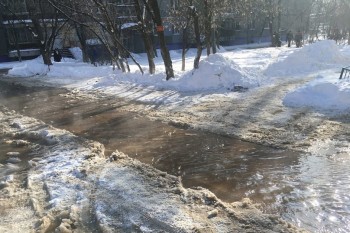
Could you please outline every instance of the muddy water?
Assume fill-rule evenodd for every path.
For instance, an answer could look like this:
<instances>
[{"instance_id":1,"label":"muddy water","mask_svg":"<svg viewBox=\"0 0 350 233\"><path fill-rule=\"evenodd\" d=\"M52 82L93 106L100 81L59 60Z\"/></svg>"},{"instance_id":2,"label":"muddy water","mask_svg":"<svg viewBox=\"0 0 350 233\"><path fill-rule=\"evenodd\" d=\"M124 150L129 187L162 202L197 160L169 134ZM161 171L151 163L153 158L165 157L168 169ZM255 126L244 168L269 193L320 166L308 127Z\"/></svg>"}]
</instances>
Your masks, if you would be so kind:
<instances>
[{"instance_id":1,"label":"muddy water","mask_svg":"<svg viewBox=\"0 0 350 233\"><path fill-rule=\"evenodd\" d=\"M79 100L67 97L65 90L42 88L31 88L0 82L0 103L23 114L37 118L56 127L66 129L80 136L101 142L105 145L107 155L116 149L169 173L182 177L185 187L202 186L208 188L225 201L236 201L244 197L249 197L254 201L262 204L263 210L270 213L275 213L292 222L313 232L350 232L350 172L349 168L350 162L349 155L339 155L335 157L328 157L320 155L302 155L288 151L270 148L219 135L174 127L170 125L155 121L150 121L137 114L120 111L120 107L126 104L116 99L105 99L101 101L87 100Z\"/></svg>"},{"instance_id":2,"label":"muddy water","mask_svg":"<svg viewBox=\"0 0 350 233\"><path fill-rule=\"evenodd\" d=\"M6 180L10 179L14 175L24 175L28 167L27 161L29 160L30 149L25 146L17 146L13 139L2 137L0 137L0 183L6 183Z\"/></svg>"}]
</instances>

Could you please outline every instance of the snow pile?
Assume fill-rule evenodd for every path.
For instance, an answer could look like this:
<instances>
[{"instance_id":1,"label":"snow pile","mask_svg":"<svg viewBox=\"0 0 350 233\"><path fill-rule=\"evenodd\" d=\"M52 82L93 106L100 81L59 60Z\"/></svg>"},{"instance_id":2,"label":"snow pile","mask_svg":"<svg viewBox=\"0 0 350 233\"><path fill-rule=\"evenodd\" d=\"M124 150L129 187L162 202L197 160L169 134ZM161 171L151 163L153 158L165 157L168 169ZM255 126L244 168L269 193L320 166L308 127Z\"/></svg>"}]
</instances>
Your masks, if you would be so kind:
<instances>
[{"instance_id":1,"label":"snow pile","mask_svg":"<svg viewBox=\"0 0 350 233\"><path fill-rule=\"evenodd\" d=\"M253 79L247 72L243 70L232 60L225 57L221 54L214 54L200 61L199 65L199 69L190 71L185 74L181 80L181 85L178 85L178 89L186 91L193 91L210 90L221 89L230 90L237 86L241 86L249 88L258 86L259 84L258 80L254 77Z\"/></svg>"},{"instance_id":2,"label":"snow pile","mask_svg":"<svg viewBox=\"0 0 350 233\"><path fill-rule=\"evenodd\" d=\"M111 67L107 66L104 66L97 68L91 64L84 63L80 62L76 62L75 60L67 58L64 58L67 60L64 62L56 63L52 66L50 66L50 70L47 74L48 77L53 78L58 78L62 80L63 79L68 78L66 83L71 83L73 79L74 82L81 80L84 80L89 78L107 76L113 73L120 73L120 71L113 71Z\"/></svg>"},{"instance_id":3,"label":"snow pile","mask_svg":"<svg viewBox=\"0 0 350 233\"><path fill-rule=\"evenodd\" d=\"M315 80L300 88L286 95L286 96L283 102L284 105L292 107L301 107L306 106L311 107L322 110L326 110L342 112L350 110L350 79L344 79L340 80L335 77L329 77L327 78L319 75Z\"/></svg>"},{"instance_id":4,"label":"snow pile","mask_svg":"<svg viewBox=\"0 0 350 233\"><path fill-rule=\"evenodd\" d=\"M36 58L35 59L19 63L10 70L9 70L8 74L13 76L24 77L32 76L37 75L42 75L46 74L49 70L48 66L44 65L43 62L43 58L40 56Z\"/></svg>"},{"instance_id":5,"label":"snow pile","mask_svg":"<svg viewBox=\"0 0 350 233\"><path fill-rule=\"evenodd\" d=\"M90 64L79 62L76 60L68 58L63 58L62 62L53 62L53 66L48 66L44 64L41 56L35 59L19 63L11 69L8 73L11 76L22 77L41 76L45 75L51 78L55 78L56 82L59 83L69 83L76 82L77 80L89 78L99 76L107 76L113 72L112 68L108 66L102 66L98 68ZM57 80L56 78L61 78Z\"/></svg>"},{"instance_id":6,"label":"snow pile","mask_svg":"<svg viewBox=\"0 0 350 233\"><path fill-rule=\"evenodd\" d=\"M348 45L346 45L340 48L340 51L344 56L349 57L350 57L350 46Z\"/></svg>"},{"instance_id":7,"label":"snow pile","mask_svg":"<svg viewBox=\"0 0 350 233\"><path fill-rule=\"evenodd\" d=\"M335 66L341 68L339 67L343 66L338 64L346 64L346 59L341 53L335 41L331 40L327 40L323 41L319 41L315 43L307 45L300 49L296 49L292 54L287 54L291 52L286 50L287 56L280 56L277 61L269 65L264 73L269 76L293 76L321 70L326 69L334 68Z\"/></svg>"},{"instance_id":8,"label":"snow pile","mask_svg":"<svg viewBox=\"0 0 350 233\"><path fill-rule=\"evenodd\" d=\"M95 87L101 88L104 86L110 86L122 83L130 85L131 84L137 84L147 86L151 86L159 90L164 90L164 89L180 91L181 92L196 92L201 91L203 92L216 90L217 91L224 91L231 90L236 86L242 86L246 88L250 88L259 86L259 79L252 74L248 74L245 70L241 69L232 59L225 57L221 54L214 54L201 60L199 64L199 68L184 72L177 72L174 78L167 81L166 82L163 70L158 70L157 74L151 75L148 74L142 75L138 72L115 75L112 77L103 78ZM173 57L177 56L178 58L181 54L173 50L171 53ZM193 60L187 59L193 62Z\"/></svg>"},{"instance_id":9,"label":"snow pile","mask_svg":"<svg viewBox=\"0 0 350 233\"><path fill-rule=\"evenodd\" d=\"M77 61L83 61L83 58L82 51L79 47L75 47L73 48L69 48L70 51L74 57Z\"/></svg>"}]
</instances>

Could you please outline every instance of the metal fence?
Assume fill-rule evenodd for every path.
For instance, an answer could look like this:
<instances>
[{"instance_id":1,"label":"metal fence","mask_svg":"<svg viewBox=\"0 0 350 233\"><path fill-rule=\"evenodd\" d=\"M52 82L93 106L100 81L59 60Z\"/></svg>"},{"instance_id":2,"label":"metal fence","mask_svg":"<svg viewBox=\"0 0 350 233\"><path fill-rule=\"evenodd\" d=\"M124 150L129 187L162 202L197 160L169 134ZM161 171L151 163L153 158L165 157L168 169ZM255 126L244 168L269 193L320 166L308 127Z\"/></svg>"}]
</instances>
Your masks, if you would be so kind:
<instances>
[{"instance_id":1,"label":"metal fence","mask_svg":"<svg viewBox=\"0 0 350 233\"><path fill-rule=\"evenodd\" d=\"M342 69L339 79L343 79L348 78L350 77L350 66L346 67L342 68Z\"/></svg>"}]
</instances>

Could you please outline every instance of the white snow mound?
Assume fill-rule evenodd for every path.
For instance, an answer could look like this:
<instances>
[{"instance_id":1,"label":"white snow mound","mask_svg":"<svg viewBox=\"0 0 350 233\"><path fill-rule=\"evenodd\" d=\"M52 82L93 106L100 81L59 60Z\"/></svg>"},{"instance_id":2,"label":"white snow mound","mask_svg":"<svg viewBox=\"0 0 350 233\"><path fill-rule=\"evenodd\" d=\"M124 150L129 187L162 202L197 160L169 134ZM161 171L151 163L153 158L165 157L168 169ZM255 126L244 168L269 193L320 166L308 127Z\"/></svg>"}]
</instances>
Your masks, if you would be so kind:
<instances>
[{"instance_id":1,"label":"white snow mound","mask_svg":"<svg viewBox=\"0 0 350 233\"><path fill-rule=\"evenodd\" d=\"M339 68L346 64L346 59L341 53L335 41L331 40L324 40L312 44L306 45L300 49L295 50L293 53L289 54L290 50L283 53L287 56L280 56L277 61L269 65L264 73L268 76L284 76L297 75L326 69L333 68L335 64L339 64Z\"/></svg>"},{"instance_id":2,"label":"white snow mound","mask_svg":"<svg viewBox=\"0 0 350 233\"><path fill-rule=\"evenodd\" d=\"M182 90L193 91L213 90L222 89L231 89L235 86L241 86L249 88L259 86L258 80L254 77L253 79L247 72L242 70L234 61L227 58L220 54L214 54L200 61L199 65L199 69L193 70L187 73L181 78L181 82Z\"/></svg>"},{"instance_id":3,"label":"white snow mound","mask_svg":"<svg viewBox=\"0 0 350 233\"><path fill-rule=\"evenodd\" d=\"M82 50L78 47L72 47L74 48L69 48L70 51L74 57L77 61L81 61L81 62L83 61L83 57Z\"/></svg>"},{"instance_id":4,"label":"white snow mound","mask_svg":"<svg viewBox=\"0 0 350 233\"><path fill-rule=\"evenodd\" d=\"M290 107L301 107L305 106L310 107L317 109L331 111L345 112L350 110L350 79L346 79L340 80L336 78L330 79L329 77L328 79L320 75L315 80L300 88L286 95L283 104Z\"/></svg>"},{"instance_id":5,"label":"white snow mound","mask_svg":"<svg viewBox=\"0 0 350 233\"><path fill-rule=\"evenodd\" d=\"M73 80L85 79L91 77L107 76L113 72L112 68L108 66L102 66L98 68L90 64L80 62L74 59L64 57L62 62L56 62L52 61L54 65L48 66L43 63L42 55L37 58L32 60L24 61L18 64L8 71L9 76L24 77L29 77L38 75L42 76L46 75L47 77L56 78L65 78L69 77L74 79ZM64 80L60 80L60 82L64 82ZM76 50L77 53L75 55L77 56L78 50Z\"/></svg>"},{"instance_id":6,"label":"white snow mound","mask_svg":"<svg viewBox=\"0 0 350 233\"><path fill-rule=\"evenodd\" d=\"M20 77L27 77L37 75L43 75L47 73L49 71L48 66L44 65L43 61L42 56L40 56L32 60L22 62L15 66L11 69L8 72L9 75Z\"/></svg>"}]
</instances>

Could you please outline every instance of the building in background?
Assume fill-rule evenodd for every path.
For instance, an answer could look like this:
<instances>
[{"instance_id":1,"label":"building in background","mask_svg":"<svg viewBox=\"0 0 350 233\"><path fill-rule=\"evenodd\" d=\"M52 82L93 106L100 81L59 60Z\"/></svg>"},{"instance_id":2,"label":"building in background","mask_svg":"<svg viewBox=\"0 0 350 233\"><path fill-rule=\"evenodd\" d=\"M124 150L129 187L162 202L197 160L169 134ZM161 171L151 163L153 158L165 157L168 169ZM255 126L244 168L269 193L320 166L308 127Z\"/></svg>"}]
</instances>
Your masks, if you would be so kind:
<instances>
[{"instance_id":1,"label":"building in background","mask_svg":"<svg viewBox=\"0 0 350 233\"><path fill-rule=\"evenodd\" d=\"M4 5L0 5L1 14L0 15L0 62L6 61L17 60L18 58L18 51L20 51L22 57L26 57L30 58L38 56L40 53L37 42L35 39L33 34L27 26L31 21L29 20L28 13L25 6L25 2L22 0L9 0L7 1L3 1Z\"/></svg>"},{"instance_id":2,"label":"building in background","mask_svg":"<svg viewBox=\"0 0 350 233\"><path fill-rule=\"evenodd\" d=\"M31 23L28 12L26 8L25 0L1 0L0 5L0 62L14 60L18 59L18 52L23 59L34 57L40 55L39 45L34 33L30 29ZM229 8L226 12L220 12L220 21L217 23L215 32L219 37L219 44L225 46L255 43L271 42L271 30L268 17L257 10L247 9L244 14L233 13ZM337 31L328 27L323 21L327 20L324 13L312 14L307 1L303 3L296 0L282 0L281 3L284 8L281 13L279 22L277 27L282 40L284 41L284 35L289 29L294 31L301 29L304 33L308 32L316 35L322 26L322 36L327 37L332 31L334 35ZM138 22L135 11L134 0L105 0L109 5L109 9L113 9L115 13L115 23L120 26L120 38L126 48L135 53L141 53L145 51L141 34L138 30ZM169 49L178 49L182 48L182 31L172 25L170 17L170 7L175 8L179 0L160 0L159 4L163 18L165 38ZM79 47L80 43L75 30L71 23L68 22L57 37L54 46L61 49L65 47ZM154 28L151 31L154 47L158 47L157 33ZM86 39L90 41L96 41L96 36L90 34Z\"/></svg>"}]
</instances>

